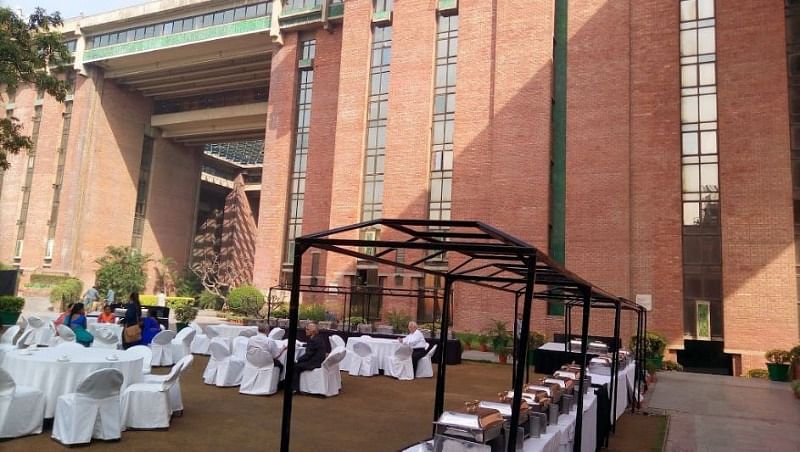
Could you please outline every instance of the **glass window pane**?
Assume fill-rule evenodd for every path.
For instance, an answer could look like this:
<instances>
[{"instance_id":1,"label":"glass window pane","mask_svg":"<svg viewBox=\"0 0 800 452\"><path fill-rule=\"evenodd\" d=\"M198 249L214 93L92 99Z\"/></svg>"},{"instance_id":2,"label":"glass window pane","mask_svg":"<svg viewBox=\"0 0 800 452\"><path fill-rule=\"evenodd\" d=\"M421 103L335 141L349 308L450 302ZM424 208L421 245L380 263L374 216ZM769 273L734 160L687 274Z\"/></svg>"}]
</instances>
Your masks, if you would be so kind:
<instances>
[{"instance_id":1,"label":"glass window pane","mask_svg":"<svg viewBox=\"0 0 800 452\"><path fill-rule=\"evenodd\" d=\"M697 65L688 65L681 68L681 87L692 87L697 85Z\"/></svg>"},{"instance_id":2,"label":"glass window pane","mask_svg":"<svg viewBox=\"0 0 800 452\"><path fill-rule=\"evenodd\" d=\"M689 96L681 98L681 118L684 123L694 122L698 122L698 100L696 96Z\"/></svg>"},{"instance_id":3,"label":"glass window pane","mask_svg":"<svg viewBox=\"0 0 800 452\"><path fill-rule=\"evenodd\" d=\"M246 8L244 7L239 7L234 10L234 20L238 21L244 19L246 15Z\"/></svg>"},{"instance_id":4,"label":"glass window pane","mask_svg":"<svg viewBox=\"0 0 800 452\"><path fill-rule=\"evenodd\" d=\"M708 95L699 96L699 121L716 121L717 117L716 98L716 94Z\"/></svg>"},{"instance_id":5,"label":"glass window pane","mask_svg":"<svg viewBox=\"0 0 800 452\"><path fill-rule=\"evenodd\" d=\"M700 85L712 85L716 83L715 72L715 63L706 63L699 65L699 79Z\"/></svg>"},{"instance_id":6,"label":"glass window pane","mask_svg":"<svg viewBox=\"0 0 800 452\"><path fill-rule=\"evenodd\" d=\"M699 203L688 202L683 204L683 225L687 226L696 225L700 223L700 218Z\"/></svg>"},{"instance_id":7,"label":"glass window pane","mask_svg":"<svg viewBox=\"0 0 800 452\"><path fill-rule=\"evenodd\" d=\"M685 30L680 32L680 56L697 55L697 37L696 30Z\"/></svg>"},{"instance_id":8,"label":"glass window pane","mask_svg":"<svg viewBox=\"0 0 800 452\"><path fill-rule=\"evenodd\" d=\"M717 154L717 148L716 131L709 131L707 132L701 132L701 153L706 154Z\"/></svg>"},{"instance_id":9,"label":"glass window pane","mask_svg":"<svg viewBox=\"0 0 800 452\"><path fill-rule=\"evenodd\" d=\"M698 0L698 19L710 18L714 17L714 0Z\"/></svg>"},{"instance_id":10,"label":"glass window pane","mask_svg":"<svg viewBox=\"0 0 800 452\"><path fill-rule=\"evenodd\" d=\"M696 0L685 0L680 2L680 20L685 21L696 20Z\"/></svg>"},{"instance_id":11,"label":"glass window pane","mask_svg":"<svg viewBox=\"0 0 800 452\"><path fill-rule=\"evenodd\" d=\"M229 23L233 21L234 19L234 10L232 9L224 11L223 23Z\"/></svg>"},{"instance_id":12,"label":"glass window pane","mask_svg":"<svg viewBox=\"0 0 800 452\"><path fill-rule=\"evenodd\" d=\"M715 53L715 30L712 26L712 28L704 28L698 30L698 54Z\"/></svg>"},{"instance_id":13,"label":"glass window pane","mask_svg":"<svg viewBox=\"0 0 800 452\"><path fill-rule=\"evenodd\" d=\"M684 165L682 169L682 173L683 189L684 192L698 192L700 187L700 176L699 167L696 165Z\"/></svg>"},{"instance_id":14,"label":"glass window pane","mask_svg":"<svg viewBox=\"0 0 800 452\"><path fill-rule=\"evenodd\" d=\"M718 168L716 163L713 164L705 164L701 165L700 175L703 187L703 191L712 192L718 192Z\"/></svg>"},{"instance_id":15,"label":"glass window pane","mask_svg":"<svg viewBox=\"0 0 800 452\"><path fill-rule=\"evenodd\" d=\"M689 133L682 133L683 155L693 155L697 154L698 148L698 138L696 132Z\"/></svg>"}]
</instances>

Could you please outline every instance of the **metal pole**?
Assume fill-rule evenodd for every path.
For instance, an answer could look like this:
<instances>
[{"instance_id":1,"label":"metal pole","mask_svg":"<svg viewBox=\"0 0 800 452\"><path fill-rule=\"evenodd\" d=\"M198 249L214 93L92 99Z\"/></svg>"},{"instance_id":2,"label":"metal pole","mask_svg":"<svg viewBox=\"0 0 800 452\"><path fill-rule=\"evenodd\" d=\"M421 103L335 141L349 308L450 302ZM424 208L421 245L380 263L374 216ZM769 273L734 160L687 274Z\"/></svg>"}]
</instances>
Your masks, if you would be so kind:
<instances>
[{"instance_id":1,"label":"metal pole","mask_svg":"<svg viewBox=\"0 0 800 452\"><path fill-rule=\"evenodd\" d=\"M633 412L639 408L640 382L641 381L640 370L641 362L639 358L640 345L642 321L642 315L641 311L637 309L636 313L637 317L637 322L636 337L633 346L637 353L632 354L635 366L634 389L635 402L633 406Z\"/></svg>"},{"instance_id":2,"label":"metal pole","mask_svg":"<svg viewBox=\"0 0 800 452\"><path fill-rule=\"evenodd\" d=\"M586 373L588 369L586 357L588 337L591 302L591 289L587 286L582 286L581 290L583 297L583 316L581 340L581 354L580 358L582 371ZM579 384L579 391L577 404L576 425L574 440L574 451L581 451L582 432L583 424L583 408L585 385L585 379L581 378Z\"/></svg>"},{"instance_id":3,"label":"metal pole","mask_svg":"<svg viewBox=\"0 0 800 452\"><path fill-rule=\"evenodd\" d=\"M452 285L454 281L451 277L447 276L445 278L443 307L442 312L442 318L440 328L440 341L439 346L441 350L440 361L437 371L437 377L433 421L437 422L443 411L445 387L445 381L447 357L447 334L449 322L450 311L448 302L451 295ZM435 425L433 434L435 434Z\"/></svg>"},{"instance_id":4,"label":"metal pole","mask_svg":"<svg viewBox=\"0 0 800 452\"><path fill-rule=\"evenodd\" d=\"M569 350L568 346L569 342L569 333L570 327L569 323L570 313L570 306L566 305L565 308L564 331L564 341L565 339L564 348L565 353L570 351Z\"/></svg>"},{"instance_id":5,"label":"metal pole","mask_svg":"<svg viewBox=\"0 0 800 452\"><path fill-rule=\"evenodd\" d=\"M616 347L615 352L612 356L612 373L611 386L613 393L613 400L612 398L613 409L612 432L615 433L617 417L618 380L619 366L619 354L620 344L619 340L620 330L620 314L621 316L620 302L618 301L615 306L614 337Z\"/></svg>"},{"instance_id":6,"label":"metal pole","mask_svg":"<svg viewBox=\"0 0 800 452\"><path fill-rule=\"evenodd\" d=\"M645 375L647 371L647 341L647 311L643 312L644 318L644 325L641 342L642 346L641 345L642 361L642 367ZM644 381L646 390L648 387L646 379Z\"/></svg>"},{"instance_id":7,"label":"metal pole","mask_svg":"<svg viewBox=\"0 0 800 452\"><path fill-rule=\"evenodd\" d=\"M532 311L532 304L535 281L536 269L536 256L532 256L527 261L526 283L523 308L523 316L520 335L520 343L527 344L530 327L530 319ZM514 379L512 410L509 433L509 439L507 443L507 452L516 452L516 441L518 429L522 396L523 366L519 365L514 368L516 375ZM525 347L522 346L518 348L515 360L520 362L524 359Z\"/></svg>"},{"instance_id":8,"label":"metal pole","mask_svg":"<svg viewBox=\"0 0 800 452\"><path fill-rule=\"evenodd\" d=\"M519 340L517 324L518 312L518 306L519 302L520 292L515 293L515 304L514 311L513 330L512 355L514 362L512 368L512 387L515 387L516 375L517 374L516 367L521 364L516 360L517 354L517 344Z\"/></svg>"},{"instance_id":9,"label":"metal pole","mask_svg":"<svg viewBox=\"0 0 800 452\"><path fill-rule=\"evenodd\" d=\"M294 255L291 292L289 311L289 324L286 366L286 379L284 383L284 395L282 416L281 443L280 452L290 452L289 444L291 433L292 400L293 394L292 380L295 366L295 353L297 333L299 304L300 287L302 266L302 257L307 248L305 244L296 242L294 248Z\"/></svg>"}]
</instances>

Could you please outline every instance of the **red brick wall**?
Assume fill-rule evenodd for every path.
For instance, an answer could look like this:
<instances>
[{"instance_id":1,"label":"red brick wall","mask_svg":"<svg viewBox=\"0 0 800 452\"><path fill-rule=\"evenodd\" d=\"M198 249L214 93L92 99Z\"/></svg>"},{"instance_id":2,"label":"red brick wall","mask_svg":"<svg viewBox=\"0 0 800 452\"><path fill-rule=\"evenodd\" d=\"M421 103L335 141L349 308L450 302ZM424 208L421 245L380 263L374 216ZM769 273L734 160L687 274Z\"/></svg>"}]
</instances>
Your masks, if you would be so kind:
<instances>
[{"instance_id":1,"label":"red brick wall","mask_svg":"<svg viewBox=\"0 0 800 452\"><path fill-rule=\"evenodd\" d=\"M255 243L257 227L251 207L244 188L244 183L242 175L238 175L234 182L234 189L226 196L223 223L221 251L221 259L228 262L237 272L238 276L235 282L236 286L251 282L253 277L253 261L255 253Z\"/></svg>"},{"instance_id":2,"label":"red brick wall","mask_svg":"<svg viewBox=\"0 0 800 452\"><path fill-rule=\"evenodd\" d=\"M723 276L726 351L743 354L743 368L763 367L763 350L775 348L788 348L798 343L797 295L794 274L794 248L791 176L789 162L789 138L783 3L775 0L769 2L747 0L730 4L717 2L717 58L721 210L722 214Z\"/></svg>"}]
</instances>

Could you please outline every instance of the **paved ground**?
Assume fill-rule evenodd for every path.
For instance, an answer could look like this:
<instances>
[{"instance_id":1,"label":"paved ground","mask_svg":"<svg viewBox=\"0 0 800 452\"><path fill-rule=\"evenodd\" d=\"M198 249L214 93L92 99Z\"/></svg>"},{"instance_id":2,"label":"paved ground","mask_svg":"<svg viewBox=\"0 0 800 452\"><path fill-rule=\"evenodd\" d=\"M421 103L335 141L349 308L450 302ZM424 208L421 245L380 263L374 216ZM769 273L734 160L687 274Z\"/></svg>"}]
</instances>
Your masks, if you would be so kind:
<instances>
[{"instance_id":1,"label":"paved ground","mask_svg":"<svg viewBox=\"0 0 800 452\"><path fill-rule=\"evenodd\" d=\"M665 452L763 451L780 452L800 452L800 401L792 396L789 384L743 378L676 372L660 372L649 403L650 411L662 410L670 415L669 431Z\"/></svg>"}]
</instances>

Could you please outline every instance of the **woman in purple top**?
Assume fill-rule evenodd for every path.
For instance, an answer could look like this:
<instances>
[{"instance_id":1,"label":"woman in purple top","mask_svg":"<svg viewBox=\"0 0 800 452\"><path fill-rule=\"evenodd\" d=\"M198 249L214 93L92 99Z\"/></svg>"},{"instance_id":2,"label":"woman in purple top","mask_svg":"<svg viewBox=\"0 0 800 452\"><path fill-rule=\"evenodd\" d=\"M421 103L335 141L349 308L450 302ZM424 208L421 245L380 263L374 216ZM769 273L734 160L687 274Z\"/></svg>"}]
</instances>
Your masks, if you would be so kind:
<instances>
[{"instance_id":1,"label":"woman in purple top","mask_svg":"<svg viewBox=\"0 0 800 452\"><path fill-rule=\"evenodd\" d=\"M141 345L149 345L152 341L153 337L160 332L160 325L157 320L156 315L155 309L150 308L152 309L148 309L148 315L141 320L143 320L142 327L142 336Z\"/></svg>"}]
</instances>

